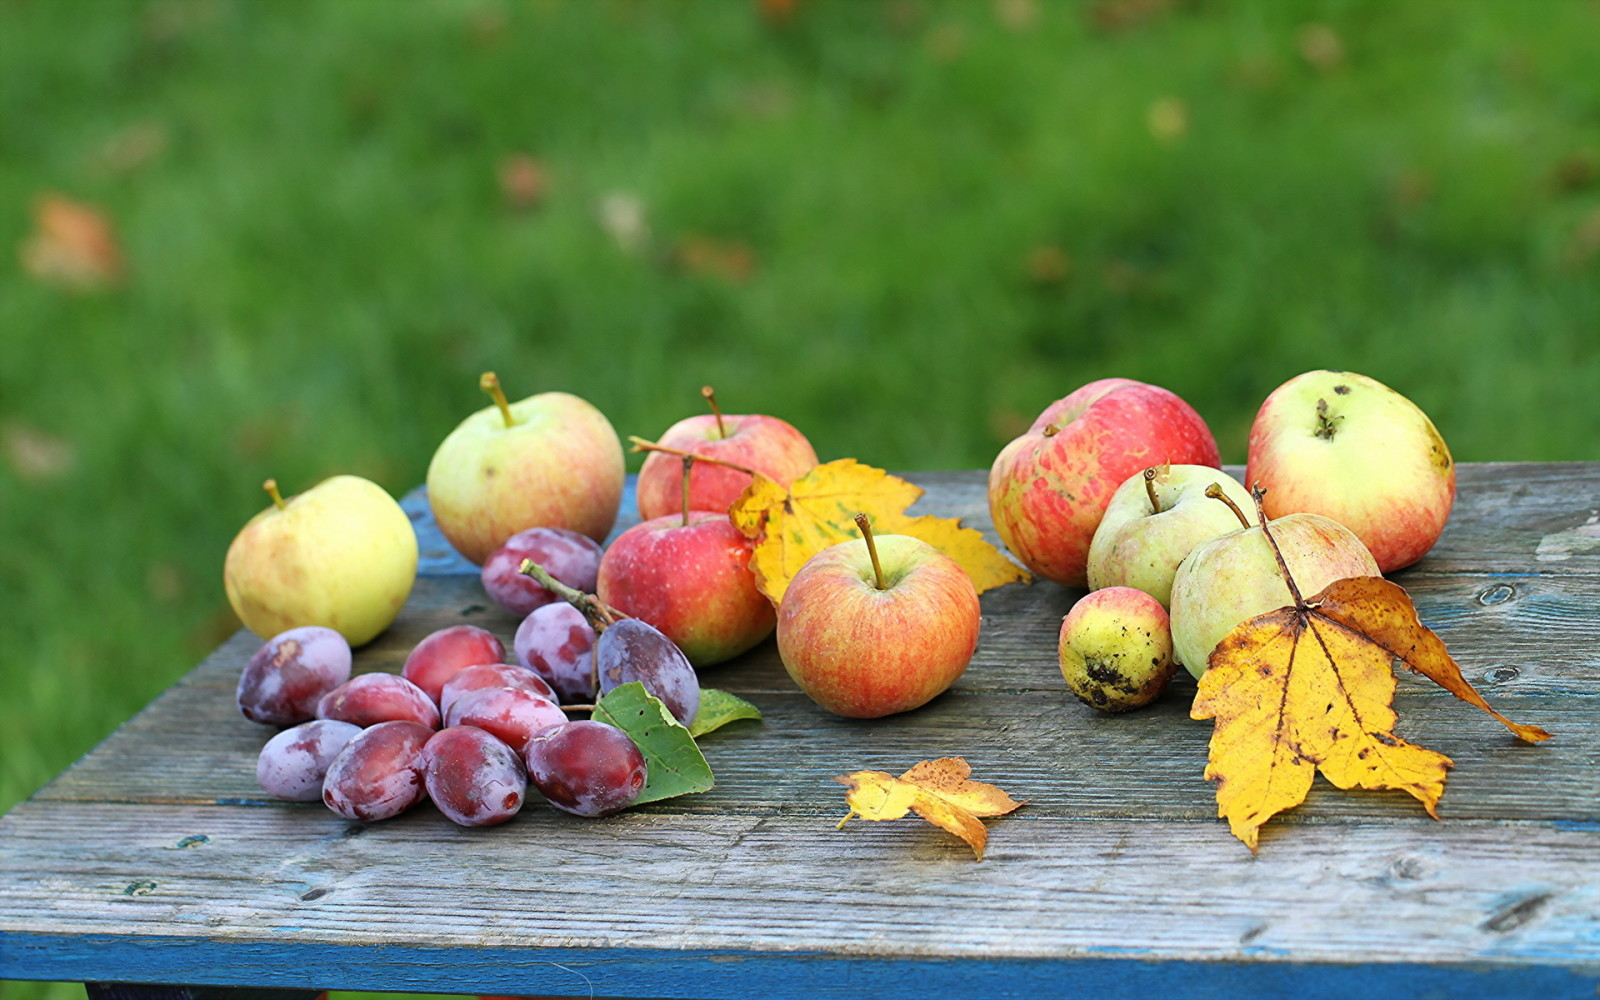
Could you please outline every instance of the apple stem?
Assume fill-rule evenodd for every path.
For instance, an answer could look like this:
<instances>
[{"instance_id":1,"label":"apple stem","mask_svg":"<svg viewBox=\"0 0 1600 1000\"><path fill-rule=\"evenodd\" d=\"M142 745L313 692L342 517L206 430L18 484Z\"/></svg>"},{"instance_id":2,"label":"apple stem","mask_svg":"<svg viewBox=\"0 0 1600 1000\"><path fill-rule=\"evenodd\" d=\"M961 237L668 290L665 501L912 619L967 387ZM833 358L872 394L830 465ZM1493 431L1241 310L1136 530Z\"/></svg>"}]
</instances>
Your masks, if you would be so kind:
<instances>
[{"instance_id":1,"label":"apple stem","mask_svg":"<svg viewBox=\"0 0 1600 1000\"><path fill-rule=\"evenodd\" d=\"M500 411L506 427L509 428L515 425L515 421L497 376L493 371L482 373L480 380L480 389L489 394Z\"/></svg>"},{"instance_id":2,"label":"apple stem","mask_svg":"<svg viewBox=\"0 0 1600 1000\"><path fill-rule=\"evenodd\" d=\"M278 485L275 479L269 478L263 484L263 488L269 495L277 509L281 510L285 510L287 506L279 491Z\"/></svg>"},{"instance_id":3,"label":"apple stem","mask_svg":"<svg viewBox=\"0 0 1600 1000\"><path fill-rule=\"evenodd\" d=\"M1238 505L1224 493L1219 484L1213 483L1206 488L1204 494L1208 497L1222 501L1230 508L1239 520L1242 527L1247 528L1252 526L1247 517Z\"/></svg>"},{"instance_id":4,"label":"apple stem","mask_svg":"<svg viewBox=\"0 0 1600 1000\"><path fill-rule=\"evenodd\" d=\"M688 454L682 457L682 527L689 527L690 503L690 476L693 465L696 459L694 455Z\"/></svg>"},{"instance_id":5,"label":"apple stem","mask_svg":"<svg viewBox=\"0 0 1600 1000\"><path fill-rule=\"evenodd\" d=\"M1293 598L1295 606L1302 609L1306 609L1306 604L1288 567L1277 542L1268 526L1268 519L1264 513L1263 498L1266 491L1258 482L1252 486L1252 495L1263 532L1271 547L1285 582Z\"/></svg>"},{"instance_id":6,"label":"apple stem","mask_svg":"<svg viewBox=\"0 0 1600 1000\"><path fill-rule=\"evenodd\" d=\"M723 415L715 400L714 392L712 386L706 385L701 388L701 393L715 417L720 439L726 439L727 435Z\"/></svg>"},{"instance_id":7,"label":"apple stem","mask_svg":"<svg viewBox=\"0 0 1600 1000\"><path fill-rule=\"evenodd\" d=\"M544 567L530 559L525 558L519 566L519 573L533 578L541 585L566 601L581 612L594 630L598 633L617 621L629 616L599 600L597 596L584 593L573 588L552 577Z\"/></svg>"},{"instance_id":8,"label":"apple stem","mask_svg":"<svg viewBox=\"0 0 1600 1000\"><path fill-rule=\"evenodd\" d=\"M697 454L663 445L635 436L630 436L631 451L636 453L648 451L665 453L681 457L693 455L695 460L732 469L750 475L756 474L754 469L710 456Z\"/></svg>"},{"instance_id":9,"label":"apple stem","mask_svg":"<svg viewBox=\"0 0 1600 1000\"><path fill-rule=\"evenodd\" d=\"M887 589L886 584L871 528L869 518L865 512L855 515L855 521L862 534L868 550L875 577L876 589L881 591Z\"/></svg>"},{"instance_id":10,"label":"apple stem","mask_svg":"<svg viewBox=\"0 0 1600 1000\"><path fill-rule=\"evenodd\" d=\"M1143 475L1146 490L1152 509L1152 514L1160 514L1162 510L1155 490L1154 481L1157 475L1157 470L1154 466L1144 470Z\"/></svg>"}]
</instances>

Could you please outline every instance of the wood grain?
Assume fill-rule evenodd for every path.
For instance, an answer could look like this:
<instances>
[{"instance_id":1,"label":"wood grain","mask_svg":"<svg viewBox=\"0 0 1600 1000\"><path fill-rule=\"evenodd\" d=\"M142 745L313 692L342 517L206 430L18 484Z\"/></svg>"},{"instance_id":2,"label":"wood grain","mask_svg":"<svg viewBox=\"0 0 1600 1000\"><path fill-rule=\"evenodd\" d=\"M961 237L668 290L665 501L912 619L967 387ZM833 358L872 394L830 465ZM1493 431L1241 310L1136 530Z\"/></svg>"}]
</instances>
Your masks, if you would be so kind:
<instances>
[{"instance_id":1,"label":"wood grain","mask_svg":"<svg viewBox=\"0 0 1600 1000\"><path fill-rule=\"evenodd\" d=\"M1034 996L1065 978L1102 984L1106 995L1229 995L1230 984L1253 982L1309 996L1379 992L1351 970L1384 969L1413 994L1494 995L1538 980L1550 995L1593 995L1600 958L1600 546L1588 544L1600 519L1600 464L1461 466L1459 502L1439 546L1421 564L1395 575L1483 693L1506 714L1557 733L1548 745L1521 745L1488 717L1420 679L1400 678L1401 733L1456 760L1436 823L1401 793L1338 793L1320 780L1305 804L1268 824L1256 858L1229 836L1202 775L1210 726L1186 718L1194 684L1183 675L1153 708L1116 718L1090 711L1064 692L1054 658L1059 619L1080 593L1045 582L987 593L979 655L955 689L918 712L870 724L831 717L794 689L770 642L702 679L755 701L766 714L703 740L718 788L596 822L575 820L534 801L506 827L461 831L427 806L386 824L348 824L317 806L267 801L254 783L254 756L271 731L241 719L232 703L239 669L260 641L240 632L79 763L0 820L0 975L476 992L682 996L846 996L866 982L887 997L941 992L873 970L924 967L954 995ZM964 844L913 819L832 829L845 807L835 775L864 767L898 771L921 759L955 753L1029 805L991 825L987 860L976 865ZM487 602L474 575L445 549L416 495L408 499L430 567L397 624L356 656L358 671L396 670L415 641L444 624L479 623L509 640L516 621ZM912 474L929 491L918 510L963 518L991 535L982 472Z\"/></svg>"}]
</instances>

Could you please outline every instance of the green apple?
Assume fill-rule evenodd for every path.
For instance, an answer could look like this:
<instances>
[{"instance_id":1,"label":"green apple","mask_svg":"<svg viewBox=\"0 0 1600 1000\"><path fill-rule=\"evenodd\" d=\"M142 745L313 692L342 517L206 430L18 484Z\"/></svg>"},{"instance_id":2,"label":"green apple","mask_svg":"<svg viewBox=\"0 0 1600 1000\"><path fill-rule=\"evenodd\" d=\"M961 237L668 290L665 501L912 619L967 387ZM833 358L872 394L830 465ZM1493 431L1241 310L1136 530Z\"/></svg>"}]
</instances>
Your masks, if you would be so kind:
<instances>
[{"instance_id":1,"label":"green apple","mask_svg":"<svg viewBox=\"0 0 1600 1000\"><path fill-rule=\"evenodd\" d=\"M462 555L479 566L511 536L533 527L554 527L577 532L600 542L607 538L619 510L625 475L623 449L612 425L598 409L580 397L562 392L543 392L508 405L493 373L485 373L480 383L496 402L466 418L439 446L426 473L429 499L439 530Z\"/></svg>"},{"instance_id":2,"label":"green apple","mask_svg":"<svg viewBox=\"0 0 1600 1000\"><path fill-rule=\"evenodd\" d=\"M1440 537L1451 510L1455 492L1455 467L1448 447L1427 415L1406 397L1370 377L1343 371L1312 371L1293 378L1274 391L1261 406L1250 430L1246 482L1265 486L1264 506L1269 518L1295 512L1319 513L1339 521L1361 538L1385 573L1420 560Z\"/></svg>"},{"instance_id":3,"label":"green apple","mask_svg":"<svg viewBox=\"0 0 1600 1000\"><path fill-rule=\"evenodd\" d=\"M1175 657L1197 678L1205 672L1211 652L1230 631L1249 618L1294 604L1294 600L1260 524L1226 533L1196 547L1179 567L1172 587L1170 617ZM1377 563L1358 537L1342 524L1321 515L1300 513L1270 520L1272 535L1301 594L1308 599L1335 581L1347 578L1380 575Z\"/></svg>"},{"instance_id":4,"label":"green apple","mask_svg":"<svg viewBox=\"0 0 1600 1000\"><path fill-rule=\"evenodd\" d=\"M1149 468L1126 479L1112 496L1091 543L1087 563L1088 586L1092 590L1117 586L1131 587L1151 595L1165 607L1169 606L1173 579L1180 563L1197 544L1239 528L1237 517L1226 506L1205 494L1213 483L1243 508L1253 504L1249 491L1230 476L1213 467L1198 465L1174 465Z\"/></svg>"},{"instance_id":5,"label":"green apple","mask_svg":"<svg viewBox=\"0 0 1600 1000\"><path fill-rule=\"evenodd\" d=\"M225 558L224 585L231 605L247 628L265 639L300 626L324 626L338 631L353 646L364 644L380 633L396 618L410 592L416 573L419 546L409 517L382 487L359 477L340 474L284 501L273 479L264 484L274 503L249 521L232 542Z\"/></svg>"},{"instance_id":6,"label":"green apple","mask_svg":"<svg viewBox=\"0 0 1600 1000\"><path fill-rule=\"evenodd\" d=\"M1063 620L1058 641L1059 668L1068 687L1083 703L1106 712L1123 712L1146 705L1158 697L1175 672L1169 617L1162 605L1151 595L1131 587L1115 586L1093 591L1075 603Z\"/></svg>"}]
</instances>

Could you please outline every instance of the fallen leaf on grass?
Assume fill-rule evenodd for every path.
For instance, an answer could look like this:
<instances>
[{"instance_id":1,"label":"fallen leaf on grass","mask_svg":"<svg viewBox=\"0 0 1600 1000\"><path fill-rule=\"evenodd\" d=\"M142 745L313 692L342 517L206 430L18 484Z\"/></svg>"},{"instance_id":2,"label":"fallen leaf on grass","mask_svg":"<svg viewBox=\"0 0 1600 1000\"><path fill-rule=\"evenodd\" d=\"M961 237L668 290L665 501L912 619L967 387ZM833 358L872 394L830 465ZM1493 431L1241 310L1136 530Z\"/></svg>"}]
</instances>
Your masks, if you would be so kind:
<instances>
[{"instance_id":1,"label":"fallen leaf on grass","mask_svg":"<svg viewBox=\"0 0 1600 1000\"><path fill-rule=\"evenodd\" d=\"M1397 789L1413 795L1435 819L1451 759L1395 736L1393 659L1398 659L1466 701L1488 712L1524 741L1536 742L1551 738L1542 728L1514 723L1491 708L1465 678L1437 635L1422 625L1405 589L1380 577L1357 577L1334 582L1307 602L1296 593L1296 604L1254 617L1235 628L1212 653L1190 714L1195 719L1215 718L1206 778L1217 782L1218 815L1228 819L1231 832L1255 852L1261 827L1273 816L1302 802L1318 769L1338 788Z\"/></svg>"},{"instance_id":2,"label":"fallen leaf on grass","mask_svg":"<svg viewBox=\"0 0 1600 1000\"><path fill-rule=\"evenodd\" d=\"M995 785L969 780L971 769L963 757L946 757L917 764L897 778L887 773L872 770L854 772L834 779L850 787L845 798L852 811L837 825L841 829L854 816L875 821L899 819L912 810L927 821L956 835L969 844L981 862L986 842L986 829L979 818L1008 814L1022 805Z\"/></svg>"},{"instance_id":3,"label":"fallen leaf on grass","mask_svg":"<svg viewBox=\"0 0 1600 1000\"><path fill-rule=\"evenodd\" d=\"M963 527L958 519L908 515L904 511L923 494L923 489L884 471L847 458L816 466L787 489L759 473L729 512L734 525L756 542L749 565L760 591L777 605L792 578L811 556L834 544L860 537L855 515L866 512L876 534L909 534L928 542L962 566L979 594L1008 582L1031 580L1030 575L984 539L979 530Z\"/></svg>"},{"instance_id":4,"label":"fallen leaf on grass","mask_svg":"<svg viewBox=\"0 0 1600 1000\"><path fill-rule=\"evenodd\" d=\"M90 291L117 283L123 275L123 257L111 225L97 208L54 194L45 194L38 199L34 208L35 231L21 247L21 258L26 271L36 279L76 291Z\"/></svg>"}]
</instances>

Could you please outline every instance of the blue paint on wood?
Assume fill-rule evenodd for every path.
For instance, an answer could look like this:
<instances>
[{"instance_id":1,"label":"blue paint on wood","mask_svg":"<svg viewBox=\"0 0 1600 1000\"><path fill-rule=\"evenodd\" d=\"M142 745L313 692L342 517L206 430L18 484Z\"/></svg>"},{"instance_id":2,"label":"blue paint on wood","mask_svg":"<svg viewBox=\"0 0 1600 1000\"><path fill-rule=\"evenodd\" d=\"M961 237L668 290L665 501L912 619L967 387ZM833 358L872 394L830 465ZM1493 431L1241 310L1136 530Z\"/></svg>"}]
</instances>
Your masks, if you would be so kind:
<instances>
[{"instance_id":1,"label":"blue paint on wood","mask_svg":"<svg viewBox=\"0 0 1600 1000\"><path fill-rule=\"evenodd\" d=\"M1188 1000L1345 1000L1352 997L1437 997L1455 1000L1521 998L1592 1000L1600 986L1600 968L1591 963L1518 967L1400 963L1350 965L1329 963L1160 961L1114 957L968 960L864 957L821 953L680 952L639 949L429 949L401 946L339 946L313 942L277 943L174 938L38 935L0 934L0 978L54 980L84 978L125 981L547 996L646 996L666 998L805 1000L870 996L882 1000L985 996L1003 1000L1082 997L1106 1000L1179 996Z\"/></svg>"},{"instance_id":2,"label":"blue paint on wood","mask_svg":"<svg viewBox=\"0 0 1600 1000\"><path fill-rule=\"evenodd\" d=\"M417 536L419 548L418 573L423 576L478 575L481 569L457 553L440 531L428 505L426 487L420 486L407 493L401 500L401 506L410 518ZM609 544L622 530L638 521L636 487L637 475L631 474L626 477L616 524L605 544Z\"/></svg>"}]
</instances>

